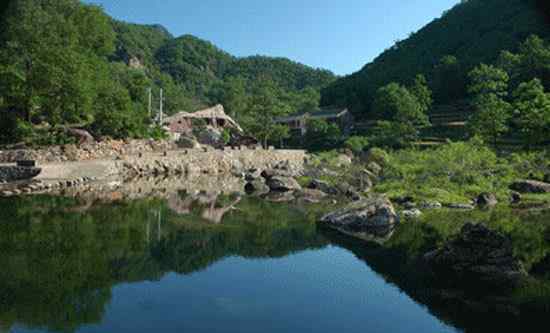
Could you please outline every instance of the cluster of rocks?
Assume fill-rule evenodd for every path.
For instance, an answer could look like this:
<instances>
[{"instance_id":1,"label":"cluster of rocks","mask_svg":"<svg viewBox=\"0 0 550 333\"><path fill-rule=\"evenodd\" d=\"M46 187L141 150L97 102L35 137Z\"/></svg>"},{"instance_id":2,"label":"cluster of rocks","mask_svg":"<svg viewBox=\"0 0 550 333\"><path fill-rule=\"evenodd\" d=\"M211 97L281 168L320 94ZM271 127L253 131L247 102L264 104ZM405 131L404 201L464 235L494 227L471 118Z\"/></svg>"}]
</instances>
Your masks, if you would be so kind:
<instances>
[{"instance_id":1,"label":"cluster of rocks","mask_svg":"<svg viewBox=\"0 0 550 333\"><path fill-rule=\"evenodd\" d=\"M120 161L121 173L129 177L144 177L156 175L168 176L173 175L211 175L229 174L239 177L244 177L247 171L253 169L266 170L277 164L284 162L291 171L296 174L303 171L305 151L297 150L274 150L239 148L233 149L229 147L221 151L211 148L187 149L158 154L143 154L126 157Z\"/></svg>"},{"instance_id":2,"label":"cluster of rocks","mask_svg":"<svg viewBox=\"0 0 550 333\"><path fill-rule=\"evenodd\" d=\"M550 193L550 183L532 180L521 180L513 183L510 187L511 190L516 191L520 193Z\"/></svg>"},{"instance_id":3,"label":"cluster of rocks","mask_svg":"<svg viewBox=\"0 0 550 333\"><path fill-rule=\"evenodd\" d=\"M301 176L301 172L292 168L288 162L281 162L270 168L263 170L256 168L251 168L245 172L244 177L246 181L245 192L252 195L256 195L264 198L269 201L276 202L284 202L293 201L298 196L305 193L302 187L294 177Z\"/></svg>"},{"instance_id":4,"label":"cluster of rocks","mask_svg":"<svg viewBox=\"0 0 550 333\"><path fill-rule=\"evenodd\" d=\"M100 142L83 143L78 145L74 144L51 146L38 149L30 149L23 147L14 149L0 150L0 163L14 163L20 160L35 160L41 163L49 163L71 161L84 161L98 159L115 159L121 156L143 153L159 152L173 150L178 148L175 143L168 141L144 140L114 140L108 139Z\"/></svg>"},{"instance_id":5,"label":"cluster of rocks","mask_svg":"<svg viewBox=\"0 0 550 333\"><path fill-rule=\"evenodd\" d=\"M39 175L41 171L41 168L6 165L7 166L0 166L0 183L5 183L17 181L30 179L35 177Z\"/></svg>"},{"instance_id":6,"label":"cluster of rocks","mask_svg":"<svg viewBox=\"0 0 550 333\"><path fill-rule=\"evenodd\" d=\"M467 279L498 286L513 284L517 283L528 276L521 263L514 255L511 240L481 224L467 223L456 238L448 242L440 249L428 253L423 257L436 273L445 275L456 281Z\"/></svg>"},{"instance_id":7,"label":"cluster of rocks","mask_svg":"<svg viewBox=\"0 0 550 333\"><path fill-rule=\"evenodd\" d=\"M0 186L0 196L5 197L17 196L27 194L32 194L47 193L64 190L70 188L74 188L82 186L98 180L97 178L91 177L80 177L82 178L77 178L60 181L48 181L34 180L22 182L18 182L7 184Z\"/></svg>"}]
</instances>

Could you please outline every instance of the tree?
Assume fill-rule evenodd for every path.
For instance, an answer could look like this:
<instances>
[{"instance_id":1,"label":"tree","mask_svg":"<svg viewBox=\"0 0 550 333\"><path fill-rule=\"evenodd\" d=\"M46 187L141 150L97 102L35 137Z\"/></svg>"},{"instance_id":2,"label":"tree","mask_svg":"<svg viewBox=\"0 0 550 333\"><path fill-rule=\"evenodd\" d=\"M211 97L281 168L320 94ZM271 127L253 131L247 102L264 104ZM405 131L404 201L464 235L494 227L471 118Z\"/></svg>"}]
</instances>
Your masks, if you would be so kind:
<instances>
[{"instance_id":1,"label":"tree","mask_svg":"<svg viewBox=\"0 0 550 333\"><path fill-rule=\"evenodd\" d=\"M460 62L457 57L450 55L442 57L434 70L433 86L435 98L439 104L447 104L459 99L465 95L466 85L465 72Z\"/></svg>"},{"instance_id":2,"label":"tree","mask_svg":"<svg viewBox=\"0 0 550 333\"><path fill-rule=\"evenodd\" d=\"M238 120L248 107L249 99L246 89L246 82L244 78L240 77L231 77L226 80L224 86L223 101L222 103L230 116L231 116Z\"/></svg>"},{"instance_id":3,"label":"tree","mask_svg":"<svg viewBox=\"0 0 550 333\"><path fill-rule=\"evenodd\" d=\"M101 79L105 73L106 56L114 51L114 34L109 21L98 6L84 5L75 0L46 1L39 4L31 0L11 1L8 7L0 37L0 44L4 46L0 51L0 63L11 64L5 70L7 75L0 77L3 86L15 84L7 93L5 107L15 111L20 117L28 122L46 120L51 123L71 122L89 119L95 94L96 80Z\"/></svg>"},{"instance_id":4,"label":"tree","mask_svg":"<svg viewBox=\"0 0 550 333\"><path fill-rule=\"evenodd\" d=\"M476 109L476 113L469 119L468 126L471 134L480 136L481 138L491 140L495 146L499 138L508 131L508 122L511 117L511 105L500 98L495 94L490 93L488 94L479 95L475 100L474 105Z\"/></svg>"},{"instance_id":5,"label":"tree","mask_svg":"<svg viewBox=\"0 0 550 333\"><path fill-rule=\"evenodd\" d=\"M305 139L305 143L308 148L312 150L318 150L329 149L334 147L338 144L341 139L341 133L340 129L336 124L330 123L324 120L320 119L307 119L307 125Z\"/></svg>"},{"instance_id":6,"label":"tree","mask_svg":"<svg viewBox=\"0 0 550 333\"><path fill-rule=\"evenodd\" d=\"M541 80L546 89L550 89L550 45L546 43L543 39L535 35L530 35L519 47L518 53L512 53L508 51L503 51L499 57L498 64L501 68L507 71L515 86L522 82L526 82L537 78Z\"/></svg>"},{"instance_id":7,"label":"tree","mask_svg":"<svg viewBox=\"0 0 550 333\"><path fill-rule=\"evenodd\" d=\"M281 102L278 97L279 89L277 85L272 80L268 79L262 78L254 89L251 99L251 105L244 116L241 119L242 124L248 132L260 139L266 148L270 139L280 139L281 129L276 122L276 118L291 112L291 108L287 105Z\"/></svg>"},{"instance_id":8,"label":"tree","mask_svg":"<svg viewBox=\"0 0 550 333\"><path fill-rule=\"evenodd\" d=\"M472 70L468 75L470 82L468 89L469 94L477 96L482 95L493 94L499 97L504 97L508 95L509 75L503 70L494 66L482 64Z\"/></svg>"},{"instance_id":9,"label":"tree","mask_svg":"<svg viewBox=\"0 0 550 333\"><path fill-rule=\"evenodd\" d=\"M91 127L94 133L98 135L108 136L115 138L140 137L145 135L147 130L146 123L146 115L143 109L135 109L127 90L118 84L112 84L102 87L98 95L98 99L94 106L94 113L95 119Z\"/></svg>"},{"instance_id":10,"label":"tree","mask_svg":"<svg viewBox=\"0 0 550 333\"><path fill-rule=\"evenodd\" d=\"M542 82L537 79L520 84L513 94L514 100L514 107L517 113L517 118L516 120L520 127L521 132L525 142L529 146L541 143L550 140L550 94L545 92Z\"/></svg>"},{"instance_id":11,"label":"tree","mask_svg":"<svg viewBox=\"0 0 550 333\"><path fill-rule=\"evenodd\" d=\"M508 95L509 76L504 70L490 65L481 64L472 70L468 75L470 82L468 89L469 93L473 96L473 106L476 111L469 119L468 126L472 135L476 135L489 140L496 146L499 138L508 131L508 122L511 116L511 105L502 99Z\"/></svg>"},{"instance_id":12,"label":"tree","mask_svg":"<svg viewBox=\"0 0 550 333\"><path fill-rule=\"evenodd\" d=\"M363 136L353 136L351 137L345 141L344 145L346 148L351 149L354 153L358 153L362 152L365 148L369 146L370 143L368 138Z\"/></svg>"},{"instance_id":13,"label":"tree","mask_svg":"<svg viewBox=\"0 0 550 333\"><path fill-rule=\"evenodd\" d=\"M408 88L411 94L415 96L421 107L423 113L427 114L429 111L433 103L432 92L428 86L427 81L424 75L420 74L415 77L413 84Z\"/></svg>"},{"instance_id":14,"label":"tree","mask_svg":"<svg viewBox=\"0 0 550 333\"><path fill-rule=\"evenodd\" d=\"M392 135L398 138L398 142L403 145L409 145L418 139L420 129L430 125L428 117L425 113L426 109L426 104L422 105L414 95L406 88L396 83L391 83L381 88L377 92L373 106L373 110L383 122L379 122L380 132L386 133L390 129L394 131ZM382 137L388 138L388 134ZM380 142L380 138L374 140Z\"/></svg>"}]
</instances>

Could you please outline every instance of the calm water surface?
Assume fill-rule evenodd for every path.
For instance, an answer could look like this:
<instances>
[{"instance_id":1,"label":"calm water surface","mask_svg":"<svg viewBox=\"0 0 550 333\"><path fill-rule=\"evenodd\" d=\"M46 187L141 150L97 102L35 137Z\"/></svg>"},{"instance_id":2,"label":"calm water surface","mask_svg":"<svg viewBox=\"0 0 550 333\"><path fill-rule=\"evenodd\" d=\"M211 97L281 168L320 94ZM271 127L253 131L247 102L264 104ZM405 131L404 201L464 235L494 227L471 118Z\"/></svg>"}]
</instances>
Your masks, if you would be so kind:
<instances>
[{"instance_id":1,"label":"calm water surface","mask_svg":"<svg viewBox=\"0 0 550 333\"><path fill-rule=\"evenodd\" d=\"M6 199L0 202L0 332L455 332L459 331L436 317L426 306L419 304L349 250L332 242L316 228L313 219L298 208L245 199L239 202L235 198L191 197L179 193L162 200L138 200L130 202L95 202L49 197ZM234 203L239 210L230 209Z\"/></svg>"}]
</instances>

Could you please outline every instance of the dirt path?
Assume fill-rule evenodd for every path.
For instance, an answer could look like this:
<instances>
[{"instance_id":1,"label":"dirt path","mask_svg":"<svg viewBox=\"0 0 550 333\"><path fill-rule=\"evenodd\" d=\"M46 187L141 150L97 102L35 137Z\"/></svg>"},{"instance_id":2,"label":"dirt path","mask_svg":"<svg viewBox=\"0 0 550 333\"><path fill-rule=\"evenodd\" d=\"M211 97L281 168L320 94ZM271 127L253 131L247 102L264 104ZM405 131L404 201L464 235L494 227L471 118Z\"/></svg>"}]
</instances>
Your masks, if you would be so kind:
<instances>
[{"instance_id":1,"label":"dirt path","mask_svg":"<svg viewBox=\"0 0 550 333\"><path fill-rule=\"evenodd\" d=\"M68 180L82 178L86 177L96 179L102 179L116 174L116 162L107 160L91 160L93 161L68 162L45 164L40 165L42 171L40 175L35 179L47 182Z\"/></svg>"}]
</instances>

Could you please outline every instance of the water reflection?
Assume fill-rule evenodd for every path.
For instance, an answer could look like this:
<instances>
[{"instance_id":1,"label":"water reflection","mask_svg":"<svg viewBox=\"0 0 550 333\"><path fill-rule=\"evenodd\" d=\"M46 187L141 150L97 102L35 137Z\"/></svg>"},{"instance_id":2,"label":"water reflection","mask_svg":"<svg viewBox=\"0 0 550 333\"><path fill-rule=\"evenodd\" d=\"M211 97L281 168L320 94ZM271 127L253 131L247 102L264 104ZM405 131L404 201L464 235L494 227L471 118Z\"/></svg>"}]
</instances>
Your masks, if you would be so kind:
<instances>
[{"instance_id":1,"label":"water reflection","mask_svg":"<svg viewBox=\"0 0 550 333\"><path fill-rule=\"evenodd\" d=\"M18 323L30 327L45 327L54 331L73 331L85 324L99 323L104 316L111 297L111 288L118 283L149 280L157 281L168 272L190 273L202 270L222 258L233 255L248 257L280 257L294 252L327 246L326 240L315 232L314 224L303 219L302 214L289 208L244 200L239 211L231 209L241 198L222 198L203 196L177 196L166 202L161 200L119 201L107 205L98 201L58 197L32 197L0 200L0 296L0 322L6 329ZM226 218L223 224L212 226L209 222L220 223L225 214Z\"/></svg>"},{"instance_id":2,"label":"water reflection","mask_svg":"<svg viewBox=\"0 0 550 333\"><path fill-rule=\"evenodd\" d=\"M226 203L221 199L219 194L213 193L207 194L209 193L204 192L194 195L189 194L185 191L169 195L167 202L171 211L179 215L187 215L192 214L194 210L199 210L200 217L215 224L218 224L222 222L224 215L231 211L236 209L235 206L241 201L241 197L237 195L234 199L230 198L230 202Z\"/></svg>"},{"instance_id":3,"label":"water reflection","mask_svg":"<svg viewBox=\"0 0 550 333\"><path fill-rule=\"evenodd\" d=\"M424 327L449 329L439 324L440 320L469 332L493 330L507 331L536 326L546 319L539 304L548 304L550 292L546 280L536 285L539 305L531 302L519 310L504 301L489 303L475 302L477 295L432 279L417 258L445 239L445 228L457 228L452 216L447 215L448 224L440 223L437 228L427 223L404 223L398 229L382 235L384 246L365 244L316 227L315 218L292 206L271 203L247 197L221 195L216 193L179 191L165 194L162 200L153 198L128 201L111 196L109 200L102 198L33 197L0 199L0 330L8 331L19 326L61 332L73 332L93 324L101 324L111 313L116 289L124 283L136 284L152 296L139 302L140 309L157 313L163 311L157 303L163 294L153 297L152 290L168 288L171 282L193 297L193 302L204 311L204 322L213 321L209 314L215 308L231 316L242 316L247 320L260 322L260 309L276 314L281 308L270 308L278 298L291 298L293 292L300 300L300 315L283 311L285 318L299 323L313 314L308 308L318 308L321 303L336 303L333 321L345 326L358 312L364 329L377 331L370 315L358 307L363 306L372 310L384 305L357 301L363 294L383 303L388 296L396 303L395 285L402 293L396 314L414 313L409 322L395 323L394 327L406 333L413 323ZM523 259L534 263L547 256L543 216L529 219L535 229L512 229L518 239L539 240L540 251L532 251L536 256ZM243 299L253 286L265 292L264 298ZM220 277L201 273L221 264ZM263 275L271 268L273 258L282 258L275 270ZM438 320L409 300L425 305ZM182 276L193 277L193 284L182 283ZM132 299L136 290L123 293L125 298ZM388 295L379 298L369 294L375 292ZM323 331L335 330L339 327L326 326ZM201 292L213 297L210 304ZM350 251L360 260L347 258ZM319 324L330 318L317 318ZM269 294L271 287L280 294ZM247 287L245 280L256 285ZM499 219L509 220L507 214ZM155 282L142 286L144 281ZM328 280L317 280L323 275ZM348 326L344 331L355 331Z\"/></svg>"}]
</instances>

